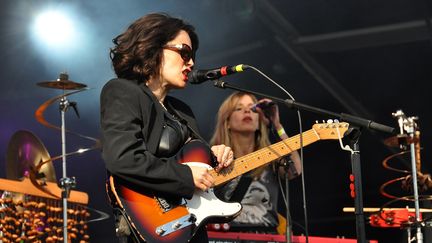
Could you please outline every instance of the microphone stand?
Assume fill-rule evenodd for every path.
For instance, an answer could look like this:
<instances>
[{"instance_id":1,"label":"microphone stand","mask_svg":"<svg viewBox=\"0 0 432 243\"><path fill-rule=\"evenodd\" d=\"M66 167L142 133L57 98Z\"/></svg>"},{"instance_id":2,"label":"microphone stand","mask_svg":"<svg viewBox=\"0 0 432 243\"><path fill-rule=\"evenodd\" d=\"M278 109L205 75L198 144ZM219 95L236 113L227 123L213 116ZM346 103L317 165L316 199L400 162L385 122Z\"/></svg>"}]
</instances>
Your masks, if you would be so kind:
<instances>
[{"instance_id":1,"label":"microphone stand","mask_svg":"<svg viewBox=\"0 0 432 243\"><path fill-rule=\"evenodd\" d=\"M362 192L361 175L360 152L359 141L360 129L356 127L364 127L371 130L375 130L388 133L394 133L394 128L369 120L348 114L344 113L337 113L300 103L290 99L283 99L265 94L240 88L227 83L221 80L215 80L213 85L219 88L226 89L226 88L253 94L258 96L265 97L282 104L286 105L288 108L308 111L314 113L338 118L349 123L356 126L347 131L351 134L350 143L354 150L351 155L352 174L354 178L354 182L355 194L353 194L355 206L356 225L357 241L359 243L366 243L365 225L364 218Z\"/></svg>"},{"instance_id":2,"label":"microphone stand","mask_svg":"<svg viewBox=\"0 0 432 243\"><path fill-rule=\"evenodd\" d=\"M285 157L285 162L280 166L283 166L285 171L284 178L285 184L285 188L286 208L286 216L285 214L286 220L286 235L285 233L287 243L291 243L292 241L291 231L292 225L290 212L289 193L289 180L288 173L290 169L291 164L293 163L291 159L286 159Z\"/></svg>"},{"instance_id":3,"label":"microphone stand","mask_svg":"<svg viewBox=\"0 0 432 243\"><path fill-rule=\"evenodd\" d=\"M288 168L289 164L285 165L285 177L284 175L285 180L285 184L286 210L286 241L287 243L291 243L291 220L289 198L289 185L288 172Z\"/></svg>"}]
</instances>

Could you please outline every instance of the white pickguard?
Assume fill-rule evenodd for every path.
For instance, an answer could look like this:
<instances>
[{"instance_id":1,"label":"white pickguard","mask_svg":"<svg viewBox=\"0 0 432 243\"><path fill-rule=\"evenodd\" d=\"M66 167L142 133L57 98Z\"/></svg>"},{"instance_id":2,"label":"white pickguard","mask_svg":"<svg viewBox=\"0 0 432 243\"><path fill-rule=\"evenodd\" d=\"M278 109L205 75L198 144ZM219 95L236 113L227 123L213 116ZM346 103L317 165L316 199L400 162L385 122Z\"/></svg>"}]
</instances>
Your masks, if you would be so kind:
<instances>
[{"instance_id":1,"label":"white pickguard","mask_svg":"<svg viewBox=\"0 0 432 243\"><path fill-rule=\"evenodd\" d=\"M190 213L195 215L196 219L195 225L200 225L202 221L210 217L233 217L237 215L241 211L242 207L240 203L231 203L224 202L218 199L215 195L212 188L204 192L203 190L196 189L192 199L188 200L186 198L186 206L189 212ZM206 164L198 162L189 162L184 164L203 167L208 167L209 170L214 168Z\"/></svg>"}]
</instances>

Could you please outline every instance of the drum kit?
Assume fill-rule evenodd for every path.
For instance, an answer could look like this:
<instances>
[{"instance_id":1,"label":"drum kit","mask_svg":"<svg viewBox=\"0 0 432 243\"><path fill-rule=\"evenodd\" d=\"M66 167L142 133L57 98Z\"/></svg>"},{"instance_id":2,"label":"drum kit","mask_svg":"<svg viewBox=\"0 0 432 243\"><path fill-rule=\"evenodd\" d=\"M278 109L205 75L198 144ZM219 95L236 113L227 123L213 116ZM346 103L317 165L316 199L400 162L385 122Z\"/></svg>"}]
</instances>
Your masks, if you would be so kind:
<instances>
[{"instance_id":1,"label":"drum kit","mask_svg":"<svg viewBox=\"0 0 432 243\"><path fill-rule=\"evenodd\" d=\"M86 205L89 197L86 193L73 190L76 185L75 178L66 176L66 158L77 153L81 153L98 148L100 143L97 139L81 135L65 129L65 120L64 115L70 106L78 113L75 102L69 102L67 96L86 90L88 85L69 80L68 73L61 73L57 80L36 83L41 87L62 90L62 94L47 101L38 108L35 114L37 121L50 128L61 130L62 154L52 158L40 139L30 131L20 130L14 133L8 144L6 155L6 179L0 179L0 242L89 242L89 236L87 232L87 225L90 216L89 209ZM73 152L66 153L66 133L72 133L95 142L93 147ZM60 128L47 122L44 117L44 111L58 100L62 123ZM53 162L62 159L62 177L57 181ZM105 217L102 212L93 209L93 211Z\"/></svg>"},{"instance_id":2,"label":"drum kit","mask_svg":"<svg viewBox=\"0 0 432 243\"><path fill-rule=\"evenodd\" d=\"M382 141L390 150L399 149L401 150L385 158L382 163L384 168L393 171L404 174L404 176L390 180L382 184L379 190L382 196L392 199L379 207L367 208L363 208L363 212L370 213L369 224L374 227L385 228L398 228L406 230L408 243L412 242L423 243L423 237L422 228L427 227L432 227L431 217L422 217L426 213L432 213L432 208L420 208L420 202L426 203L432 201L432 195L426 193L432 189L432 180L430 175L421 172L421 161L420 154L421 150L420 139L420 131L417 123L418 117L407 117L401 109L391 114L397 119L399 126L399 133ZM409 156L410 165L406 165L409 169L403 169L391 164L392 161L406 162ZM343 212L355 212L355 209L351 207L344 207ZM398 207L389 207L394 205L398 203ZM414 230L415 236L411 237Z\"/></svg>"}]
</instances>

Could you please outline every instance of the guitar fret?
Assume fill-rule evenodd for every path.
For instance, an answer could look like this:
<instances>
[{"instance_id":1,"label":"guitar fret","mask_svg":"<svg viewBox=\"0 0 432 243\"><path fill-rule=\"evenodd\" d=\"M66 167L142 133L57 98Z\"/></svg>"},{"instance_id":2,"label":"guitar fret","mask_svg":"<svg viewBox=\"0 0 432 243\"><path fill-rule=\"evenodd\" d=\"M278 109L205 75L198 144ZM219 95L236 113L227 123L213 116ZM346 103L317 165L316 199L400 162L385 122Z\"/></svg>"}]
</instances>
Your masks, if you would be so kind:
<instances>
[{"instance_id":1,"label":"guitar fret","mask_svg":"<svg viewBox=\"0 0 432 243\"><path fill-rule=\"evenodd\" d=\"M236 177L241 174L238 172L238 170L237 166L233 166L233 170L232 175L233 177L232 178ZM241 162L240 160L241 166L242 166L246 165L246 169L247 167L247 161L246 163L243 159Z\"/></svg>"},{"instance_id":2,"label":"guitar fret","mask_svg":"<svg viewBox=\"0 0 432 243\"><path fill-rule=\"evenodd\" d=\"M233 161L233 165L229 168L224 169L219 173L215 172L211 174L215 179L215 184L216 186L224 183L236 177L249 171L271 162L300 148L300 137L302 134L303 143L303 147L322 139L337 139L338 137L333 130L336 128L346 131L348 128L348 123L338 123L336 124L317 124L311 129L301 134L299 134L263 148L249 154L241 157ZM329 134L323 134L316 130L330 130Z\"/></svg>"},{"instance_id":3,"label":"guitar fret","mask_svg":"<svg viewBox=\"0 0 432 243\"><path fill-rule=\"evenodd\" d=\"M298 140L300 139L300 135L296 135L274 144L241 157L237 159L233 162L232 170L226 173L216 173L215 181L215 185L219 185L251 170L266 164L295 150L300 148ZM312 129L303 133L303 145L307 145L319 139L316 135ZM255 163L249 165L250 161ZM290 147L289 145L293 145Z\"/></svg>"}]
</instances>

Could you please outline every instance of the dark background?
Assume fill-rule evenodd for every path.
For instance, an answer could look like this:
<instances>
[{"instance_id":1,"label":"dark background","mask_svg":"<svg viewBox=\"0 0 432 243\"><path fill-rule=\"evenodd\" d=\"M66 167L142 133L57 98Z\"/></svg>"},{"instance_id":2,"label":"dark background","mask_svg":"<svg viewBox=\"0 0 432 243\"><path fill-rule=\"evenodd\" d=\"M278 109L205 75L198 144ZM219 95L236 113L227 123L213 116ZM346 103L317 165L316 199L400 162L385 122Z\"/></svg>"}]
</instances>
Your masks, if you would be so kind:
<instances>
[{"instance_id":1,"label":"dark background","mask_svg":"<svg viewBox=\"0 0 432 243\"><path fill-rule=\"evenodd\" d=\"M432 117L429 111L430 93L428 85L432 78L432 2L428 0L391 0L369 1L313 0L231 1L227 0L159 1L81 1L3 0L0 12L0 61L0 169L0 177L5 178L5 157L9 139L18 129L31 131L42 140L52 157L61 154L60 132L39 124L34 117L35 110L47 100L61 94L60 90L38 87L37 82L56 80L60 72L67 72L73 81L87 84L90 89L68 97L79 105L80 119L70 110L66 115L66 127L70 130L91 137L99 138L99 93L105 82L114 76L110 65L108 52L112 38L123 31L132 21L147 13L161 11L183 18L196 26L201 43L197 56L196 68L204 69L243 63L256 67L290 92L298 102L339 113L344 112L397 128L397 123L391 114L401 108L407 116L417 116L421 135L422 153L422 172L430 173L430 145ZM350 153L342 150L336 140L316 142L304 149L304 179L309 236L318 236L356 238L354 214L341 212L343 207L355 205L349 193ZM385 145L383 141L393 135L363 128L360 140L364 207L379 207L390 200L379 193L379 188L385 181L406 175L383 169L382 159L400 150ZM105 171L99 151L91 151L81 155L68 157L68 176L76 176L78 189L89 194L91 207L109 213L104 187ZM59 48L36 43L30 28L36 15L46 8L66 9L75 17L76 33L69 39L72 43ZM189 85L185 90L172 92L174 96L184 99L194 110L204 137L209 139L214 128L216 111L223 99L233 91L214 88L211 81L200 85ZM287 95L256 72L250 71L223 79L231 84L285 99ZM290 182L291 211L294 222L294 235L304 234L304 218L301 177ZM366 223L366 238L387 242L407 242L401 229L373 228ZM90 224L92 242L113 242L114 230L111 219ZM291 136L299 133L297 113L280 104L281 118L286 130ZM68 133L67 140L67 152L91 146L93 142ZM315 122L335 118L301 111L303 130L309 130ZM60 126L58 104L48 107L45 117L52 124ZM409 169L409 158L393 159L394 166ZM55 161L57 178L61 178L61 161ZM399 195L409 195L394 184L394 191ZM426 242L432 241L426 233Z\"/></svg>"}]
</instances>

